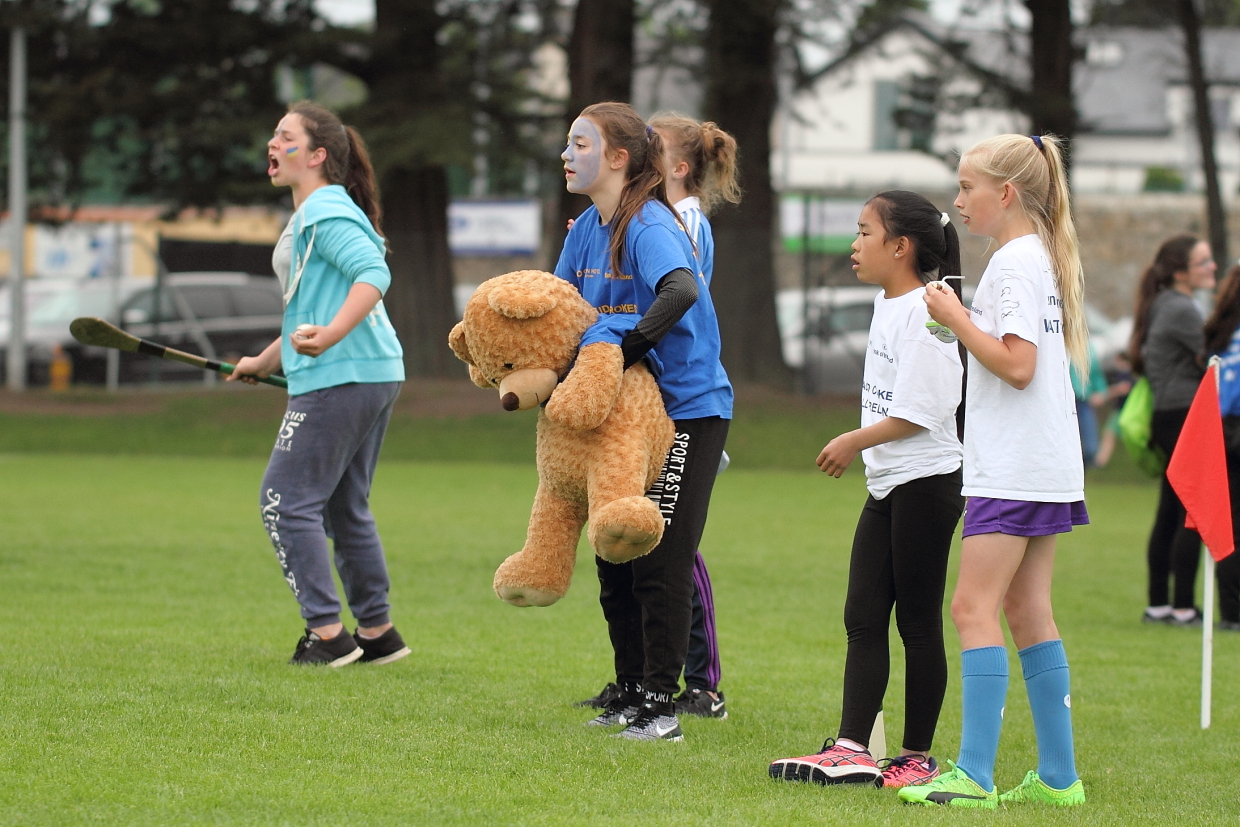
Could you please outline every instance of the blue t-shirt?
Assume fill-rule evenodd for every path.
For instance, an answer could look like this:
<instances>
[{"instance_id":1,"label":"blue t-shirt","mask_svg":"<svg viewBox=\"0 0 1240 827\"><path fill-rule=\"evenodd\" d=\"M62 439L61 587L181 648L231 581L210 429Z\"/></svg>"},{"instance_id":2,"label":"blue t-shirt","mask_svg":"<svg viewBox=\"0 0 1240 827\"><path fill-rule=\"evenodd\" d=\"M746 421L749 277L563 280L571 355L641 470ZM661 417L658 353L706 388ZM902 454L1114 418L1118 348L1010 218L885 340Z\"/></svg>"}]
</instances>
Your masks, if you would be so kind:
<instances>
[{"instance_id":1,"label":"blue t-shirt","mask_svg":"<svg viewBox=\"0 0 1240 827\"><path fill-rule=\"evenodd\" d=\"M554 274L574 285L588 302L604 316L616 314L644 314L655 300L655 287L662 277L680 267L699 274L691 242L669 210L659 202L649 201L630 222L626 230L621 273L618 277L610 271L609 226L600 226L598 212L593 205L579 216L568 234ZM720 343L717 320L705 278L699 278L697 301L653 349L663 369L658 381L668 415L676 420L716 416L731 419L733 391L719 359ZM609 341L619 345L624 331L601 319L582 341Z\"/></svg>"}]
</instances>

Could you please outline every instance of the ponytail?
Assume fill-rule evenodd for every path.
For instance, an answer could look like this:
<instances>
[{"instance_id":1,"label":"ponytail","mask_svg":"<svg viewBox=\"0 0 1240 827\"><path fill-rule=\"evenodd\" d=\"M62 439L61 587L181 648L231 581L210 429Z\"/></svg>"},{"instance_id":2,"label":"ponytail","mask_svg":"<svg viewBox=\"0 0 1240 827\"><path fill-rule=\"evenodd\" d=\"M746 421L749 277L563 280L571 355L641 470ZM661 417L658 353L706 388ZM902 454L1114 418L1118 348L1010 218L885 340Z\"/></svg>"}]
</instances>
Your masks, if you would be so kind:
<instances>
[{"instance_id":1,"label":"ponytail","mask_svg":"<svg viewBox=\"0 0 1240 827\"><path fill-rule=\"evenodd\" d=\"M1240 324L1240 265L1233 265L1228 271L1221 283L1216 294L1214 310L1204 327L1207 354L1221 354L1229 345L1233 335Z\"/></svg>"},{"instance_id":2,"label":"ponytail","mask_svg":"<svg viewBox=\"0 0 1240 827\"><path fill-rule=\"evenodd\" d=\"M1144 361L1140 352L1148 334L1150 309L1154 299L1160 292L1171 287L1174 281L1174 274L1188 269L1192 249L1202 240L1191 234L1180 234L1166 239L1159 247L1151 264L1144 272L1138 284L1134 305L1133 327L1128 350L1128 356L1133 372L1139 375L1144 373Z\"/></svg>"},{"instance_id":3,"label":"ponytail","mask_svg":"<svg viewBox=\"0 0 1240 827\"><path fill-rule=\"evenodd\" d=\"M723 202L738 204L742 196L738 178L737 143L733 137L710 121L701 123L675 112L657 113L649 122L650 126L667 135L669 152L674 159L688 163L689 172L685 180L685 186L688 193L699 198L703 212L709 215Z\"/></svg>"},{"instance_id":4,"label":"ponytail","mask_svg":"<svg viewBox=\"0 0 1240 827\"><path fill-rule=\"evenodd\" d=\"M308 149L312 151L321 147L327 152L323 166L323 175L328 184L343 185L350 197L367 216L375 231L382 237L380 203L374 173L364 141L354 128L344 126L334 113L313 101L303 100L289 105L288 111L300 116L309 141Z\"/></svg>"},{"instance_id":5,"label":"ponytail","mask_svg":"<svg viewBox=\"0 0 1240 827\"><path fill-rule=\"evenodd\" d=\"M616 102L604 102L587 106L579 116L590 119L598 128L608 149L612 151L623 149L627 152L628 160L624 175L625 181L616 210L610 222L609 250L611 271L615 275L621 275L624 244L628 225L648 201L656 201L666 207L683 230L683 224L677 212L668 200L662 163L663 145L660 134L644 123L630 105Z\"/></svg>"},{"instance_id":6,"label":"ponytail","mask_svg":"<svg viewBox=\"0 0 1240 827\"><path fill-rule=\"evenodd\" d=\"M382 237L383 234L381 227L382 210L375 176L366 146L360 134L352 126L345 127L350 149L348 167L342 183L352 199L367 216L376 232Z\"/></svg>"},{"instance_id":7,"label":"ponytail","mask_svg":"<svg viewBox=\"0 0 1240 827\"><path fill-rule=\"evenodd\" d=\"M923 283L951 275L961 275L961 265L959 237L954 227L942 212L923 196L910 191L892 190L876 194L867 204L874 209L883 227L886 239L907 237L912 247L917 274ZM953 287L960 296L960 284L958 279Z\"/></svg>"},{"instance_id":8,"label":"ponytail","mask_svg":"<svg viewBox=\"0 0 1240 827\"><path fill-rule=\"evenodd\" d=\"M1000 182L1010 182L1015 189L1021 209L1033 224L1047 253L1062 302L1062 317L1066 350L1079 376L1088 372L1088 331L1084 315L1084 276L1077 235L1072 217L1061 140L1054 136L1001 135L983 141L969 149L961 159L961 165Z\"/></svg>"}]
</instances>

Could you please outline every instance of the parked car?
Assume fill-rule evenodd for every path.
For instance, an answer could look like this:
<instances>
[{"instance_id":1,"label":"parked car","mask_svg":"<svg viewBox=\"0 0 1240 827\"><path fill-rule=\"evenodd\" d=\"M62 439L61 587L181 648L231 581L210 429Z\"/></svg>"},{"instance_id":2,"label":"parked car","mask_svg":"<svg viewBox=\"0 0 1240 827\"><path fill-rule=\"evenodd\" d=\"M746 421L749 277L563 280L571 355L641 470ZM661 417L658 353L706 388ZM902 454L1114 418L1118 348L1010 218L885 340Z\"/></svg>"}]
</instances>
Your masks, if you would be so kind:
<instances>
[{"instance_id":1,"label":"parked car","mask_svg":"<svg viewBox=\"0 0 1240 827\"><path fill-rule=\"evenodd\" d=\"M855 286L811 288L807 312L804 299L806 292L798 289L778 291L776 299L778 321L784 358L789 367L804 371L805 387L811 393L859 393L862 382L869 327L873 314L874 299L881 290L876 286L859 285ZM1087 302L1084 309L1093 346L1103 365L1126 347L1132 326L1131 317L1113 321ZM971 300L974 286L966 284L964 290L966 304Z\"/></svg>"},{"instance_id":2,"label":"parked car","mask_svg":"<svg viewBox=\"0 0 1240 827\"><path fill-rule=\"evenodd\" d=\"M80 345L68 334L69 323L78 316L90 315L105 318L136 336L213 359L234 362L241 356L257 354L280 335L284 304L277 279L236 273L185 273L166 276L161 286L151 279L124 279L118 313L109 279L92 279L40 306L31 314L28 337L30 384L45 384L54 346L59 344L72 363L74 382L103 383L106 378L107 348ZM149 357L122 353L120 365L120 381L142 381L153 375ZM158 374L161 379L193 379L203 377L199 369L166 360L159 363Z\"/></svg>"}]
</instances>

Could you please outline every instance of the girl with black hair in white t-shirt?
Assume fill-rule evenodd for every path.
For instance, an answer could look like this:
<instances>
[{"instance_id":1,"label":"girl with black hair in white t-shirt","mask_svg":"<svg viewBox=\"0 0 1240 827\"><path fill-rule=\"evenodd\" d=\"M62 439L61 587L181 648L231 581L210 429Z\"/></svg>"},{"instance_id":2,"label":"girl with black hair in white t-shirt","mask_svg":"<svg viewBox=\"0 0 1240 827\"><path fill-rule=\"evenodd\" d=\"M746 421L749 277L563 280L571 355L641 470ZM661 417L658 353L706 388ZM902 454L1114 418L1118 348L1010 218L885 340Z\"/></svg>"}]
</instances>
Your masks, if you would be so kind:
<instances>
[{"instance_id":1,"label":"girl with black hair in white t-shirt","mask_svg":"<svg viewBox=\"0 0 1240 827\"><path fill-rule=\"evenodd\" d=\"M839 435L824 447L816 462L822 471L838 478L860 451L866 468L868 496L854 535L844 619L848 635L841 724L836 739L828 739L818 754L775 761L768 767L771 778L833 784L858 782L893 787L924 783L938 775L937 764L929 753L948 679L942 627L942 606L950 544L964 506L961 491L962 448L957 434L956 413L961 397L963 367L950 333L937 336L926 326L929 319L923 298L928 281L960 273L959 239L948 218L920 194L893 190L874 196L862 210L852 251L853 268L861 281L880 286L869 334L862 392L861 428ZM905 651L906 672L904 733L900 754L878 763L868 750L868 740L882 706L889 673L888 633L892 606Z\"/></svg>"}]
</instances>

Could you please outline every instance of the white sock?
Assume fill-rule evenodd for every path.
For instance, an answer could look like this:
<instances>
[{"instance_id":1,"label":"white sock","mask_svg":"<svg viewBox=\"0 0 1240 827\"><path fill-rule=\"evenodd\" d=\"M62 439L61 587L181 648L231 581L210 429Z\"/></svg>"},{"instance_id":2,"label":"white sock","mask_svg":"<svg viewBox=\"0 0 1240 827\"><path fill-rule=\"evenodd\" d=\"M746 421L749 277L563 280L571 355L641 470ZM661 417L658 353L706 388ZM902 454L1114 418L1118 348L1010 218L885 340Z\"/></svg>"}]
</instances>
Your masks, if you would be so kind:
<instances>
[{"instance_id":1,"label":"white sock","mask_svg":"<svg viewBox=\"0 0 1240 827\"><path fill-rule=\"evenodd\" d=\"M1148 616L1159 619L1164 618L1172 614L1172 607L1169 605L1163 605L1161 606L1148 606L1145 611Z\"/></svg>"},{"instance_id":2,"label":"white sock","mask_svg":"<svg viewBox=\"0 0 1240 827\"><path fill-rule=\"evenodd\" d=\"M851 750L858 751L868 751L867 748L856 742L845 738L836 739L836 744Z\"/></svg>"},{"instance_id":3,"label":"white sock","mask_svg":"<svg viewBox=\"0 0 1240 827\"><path fill-rule=\"evenodd\" d=\"M1171 612L1175 619L1181 621L1185 621L1193 619L1196 615L1196 608L1183 608L1181 609L1175 609Z\"/></svg>"}]
</instances>

